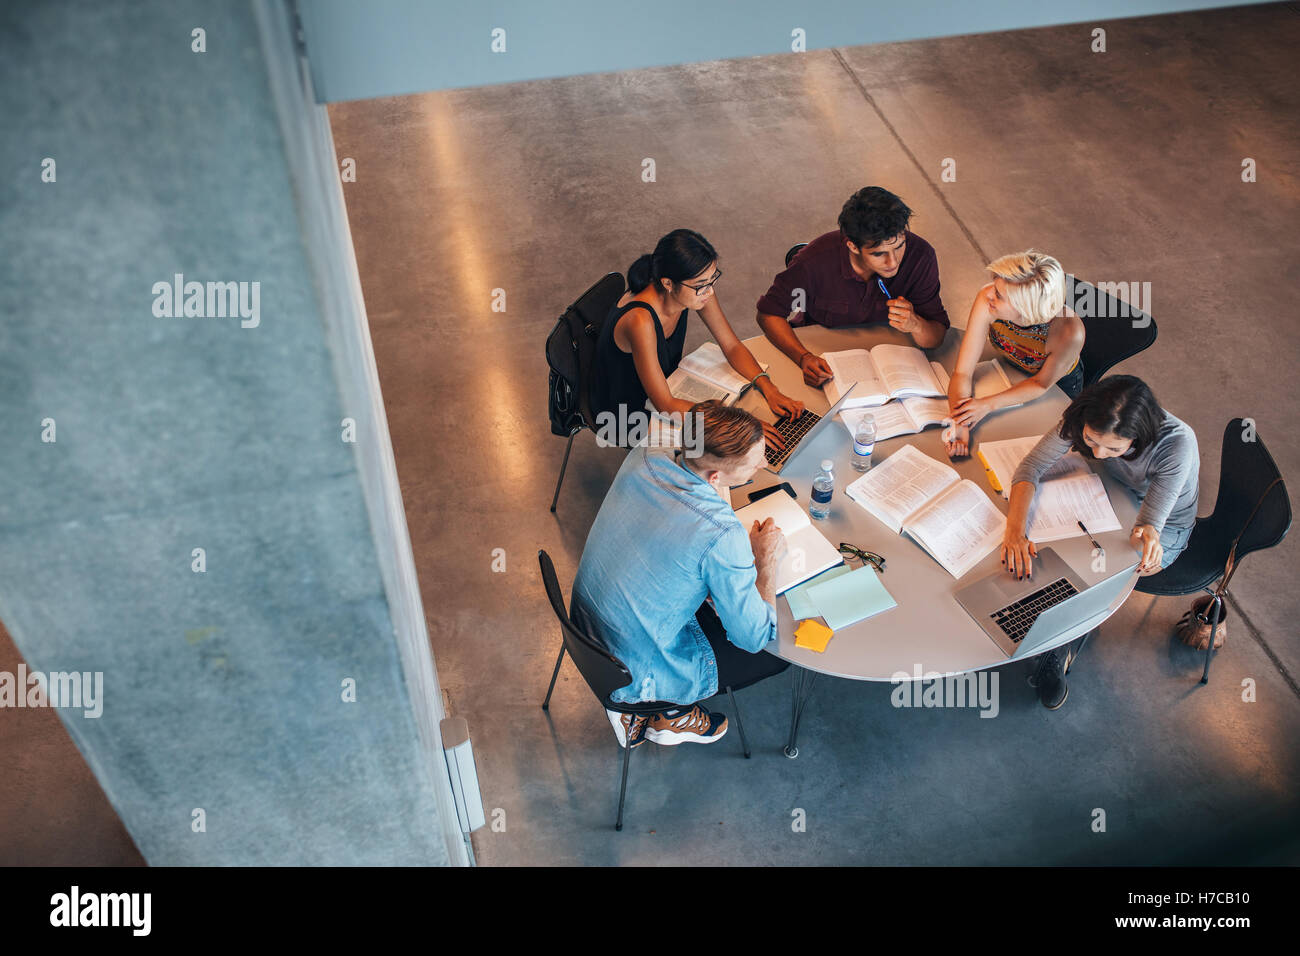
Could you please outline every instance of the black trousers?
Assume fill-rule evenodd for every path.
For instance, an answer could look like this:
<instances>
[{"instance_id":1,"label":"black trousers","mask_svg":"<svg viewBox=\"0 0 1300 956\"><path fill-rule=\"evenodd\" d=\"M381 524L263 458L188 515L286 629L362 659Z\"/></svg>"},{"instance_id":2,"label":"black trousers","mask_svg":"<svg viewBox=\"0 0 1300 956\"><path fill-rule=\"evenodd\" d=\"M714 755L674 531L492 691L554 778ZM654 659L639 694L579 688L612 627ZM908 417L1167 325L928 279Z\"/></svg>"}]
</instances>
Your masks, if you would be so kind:
<instances>
[{"instance_id":1,"label":"black trousers","mask_svg":"<svg viewBox=\"0 0 1300 956\"><path fill-rule=\"evenodd\" d=\"M727 641L725 630L713 607L705 602L697 612L696 616L714 652L718 671L718 692L723 694L728 686L735 691L784 672L791 664L765 651L750 653Z\"/></svg>"}]
</instances>

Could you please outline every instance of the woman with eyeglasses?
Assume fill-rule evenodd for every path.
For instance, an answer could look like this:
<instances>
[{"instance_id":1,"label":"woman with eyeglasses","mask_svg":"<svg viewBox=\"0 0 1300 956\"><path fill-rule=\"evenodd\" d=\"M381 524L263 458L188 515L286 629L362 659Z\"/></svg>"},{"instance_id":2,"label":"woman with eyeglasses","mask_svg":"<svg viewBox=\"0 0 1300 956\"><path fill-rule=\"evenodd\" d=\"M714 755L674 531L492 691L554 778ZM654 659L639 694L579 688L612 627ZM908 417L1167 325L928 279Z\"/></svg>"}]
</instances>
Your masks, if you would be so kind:
<instances>
[{"instance_id":1,"label":"woman with eyeglasses","mask_svg":"<svg viewBox=\"0 0 1300 956\"><path fill-rule=\"evenodd\" d=\"M804 404L786 396L776 387L732 329L721 308L713 286L721 276L715 250L703 236L689 229L676 229L660 239L653 252L641 256L628 268L628 290L608 315L597 342L590 392L593 412L631 413L643 411L647 397L661 414L689 412L694 402L673 397L666 381L682 360L689 310L696 310L734 371L760 391L775 416L799 416ZM763 423L768 443L779 450L784 444L773 426Z\"/></svg>"}]
</instances>

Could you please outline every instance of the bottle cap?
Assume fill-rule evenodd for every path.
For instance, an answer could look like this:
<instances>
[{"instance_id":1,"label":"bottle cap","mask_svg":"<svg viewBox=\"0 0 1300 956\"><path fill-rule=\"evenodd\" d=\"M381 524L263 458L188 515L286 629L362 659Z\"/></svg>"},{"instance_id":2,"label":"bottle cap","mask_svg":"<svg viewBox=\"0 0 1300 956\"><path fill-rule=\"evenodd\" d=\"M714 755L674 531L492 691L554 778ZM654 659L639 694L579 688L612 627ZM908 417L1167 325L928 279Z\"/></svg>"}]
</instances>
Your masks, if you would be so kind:
<instances>
[{"instance_id":1,"label":"bottle cap","mask_svg":"<svg viewBox=\"0 0 1300 956\"><path fill-rule=\"evenodd\" d=\"M832 470L833 466L833 461L828 459L821 462L821 468L826 471Z\"/></svg>"}]
</instances>

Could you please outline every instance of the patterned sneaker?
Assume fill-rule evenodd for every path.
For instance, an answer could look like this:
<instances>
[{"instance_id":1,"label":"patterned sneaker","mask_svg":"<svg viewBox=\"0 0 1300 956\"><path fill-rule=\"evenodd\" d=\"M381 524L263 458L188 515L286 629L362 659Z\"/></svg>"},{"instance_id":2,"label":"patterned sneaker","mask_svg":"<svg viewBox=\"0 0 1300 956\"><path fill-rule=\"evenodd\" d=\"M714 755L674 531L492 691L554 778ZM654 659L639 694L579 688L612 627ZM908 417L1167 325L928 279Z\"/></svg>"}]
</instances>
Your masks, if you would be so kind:
<instances>
[{"instance_id":1,"label":"patterned sneaker","mask_svg":"<svg viewBox=\"0 0 1300 956\"><path fill-rule=\"evenodd\" d=\"M628 747L627 740L631 740L631 749L635 749L646 741L647 716L641 715L626 714L606 709L606 713L615 731L620 747Z\"/></svg>"},{"instance_id":2,"label":"patterned sneaker","mask_svg":"<svg viewBox=\"0 0 1300 956\"><path fill-rule=\"evenodd\" d=\"M696 705L688 709L678 708L655 715L649 720L645 733L646 738L657 744L671 746L686 742L707 744L716 741L726 734L728 723L724 714L708 712Z\"/></svg>"}]
</instances>

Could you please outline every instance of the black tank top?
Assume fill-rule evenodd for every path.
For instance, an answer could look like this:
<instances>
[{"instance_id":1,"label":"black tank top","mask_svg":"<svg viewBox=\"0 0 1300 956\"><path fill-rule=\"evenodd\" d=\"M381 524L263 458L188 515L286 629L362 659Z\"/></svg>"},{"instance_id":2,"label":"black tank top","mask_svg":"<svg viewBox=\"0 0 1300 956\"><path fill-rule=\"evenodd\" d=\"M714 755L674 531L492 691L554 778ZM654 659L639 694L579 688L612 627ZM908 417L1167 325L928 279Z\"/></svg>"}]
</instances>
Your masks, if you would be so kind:
<instances>
[{"instance_id":1,"label":"black tank top","mask_svg":"<svg viewBox=\"0 0 1300 956\"><path fill-rule=\"evenodd\" d=\"M652 306L639 300L633 300L625 305L612 308L600 332L593 364L590 396L593 413L612 412L617 415L619 405L625 405L627 412L644 411L647 394L637 372L632 354L621 351L614 339L615 326L625 313L636 306L648 310L655 323L659 364L666 378L677 369L682 357L687 323L687 310L683 309L671 338L665 337L660 319Z\"/></svg>"}]
</instances>

